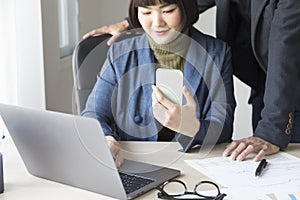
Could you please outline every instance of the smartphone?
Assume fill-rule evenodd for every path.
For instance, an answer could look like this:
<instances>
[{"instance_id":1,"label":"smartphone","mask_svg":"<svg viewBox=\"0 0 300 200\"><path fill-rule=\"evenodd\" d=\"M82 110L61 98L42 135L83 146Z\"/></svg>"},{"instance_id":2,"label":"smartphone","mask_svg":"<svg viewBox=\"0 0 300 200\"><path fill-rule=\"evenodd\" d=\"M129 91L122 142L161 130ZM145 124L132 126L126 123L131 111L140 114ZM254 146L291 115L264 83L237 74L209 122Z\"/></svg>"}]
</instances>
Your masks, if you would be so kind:
<instances>
[{"instance_id":1,"label":"smartphone","mask_svg":"<svg viewBox=\"0 0 300 200\"><path fill-rule=\"evenodd\" d=\"M179 104L177 105L182 105L183 91L183 74L181 70L170 69L162 68L158 68L156 71L156 85L163 94L166 97L174 103Z\"/></svg>"}]
</instances>

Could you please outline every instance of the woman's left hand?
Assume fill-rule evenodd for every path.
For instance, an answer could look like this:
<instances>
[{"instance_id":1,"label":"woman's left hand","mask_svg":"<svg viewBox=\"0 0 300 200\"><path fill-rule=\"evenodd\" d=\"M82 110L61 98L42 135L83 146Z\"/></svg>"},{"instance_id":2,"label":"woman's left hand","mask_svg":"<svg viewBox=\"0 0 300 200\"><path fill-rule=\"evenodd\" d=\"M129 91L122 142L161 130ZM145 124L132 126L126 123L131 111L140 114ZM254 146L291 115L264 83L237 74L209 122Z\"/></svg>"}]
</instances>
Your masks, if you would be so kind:
<instances>
[{"instance_id":1,"label":"woman's left hand","mask_svg":"<svg viewBox=\"0 0 300 200\"><path fill-rule=\"evenodd\" d=\"M196 116L196 103L192 95L184 85L183 89L183 93L188 103L182 106L174 103L162 94L160 90L156 86L152 86L153 91L152 96L152 105L154 116L163 126L180 133L193 138L198 131L200 127L200 122Z\"/></svg>"}]
</instances>

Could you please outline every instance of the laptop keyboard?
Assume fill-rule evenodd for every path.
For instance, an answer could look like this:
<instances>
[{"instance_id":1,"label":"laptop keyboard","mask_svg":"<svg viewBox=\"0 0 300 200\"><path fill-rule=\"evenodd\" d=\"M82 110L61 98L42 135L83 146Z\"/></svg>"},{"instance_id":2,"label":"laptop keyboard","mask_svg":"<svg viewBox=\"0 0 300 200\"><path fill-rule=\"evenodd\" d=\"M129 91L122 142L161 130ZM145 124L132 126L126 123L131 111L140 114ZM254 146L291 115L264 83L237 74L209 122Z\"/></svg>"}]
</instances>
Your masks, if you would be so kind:
<instances>
[{"instance_id":1,"label":"laptop keyboard","mask_svg":"<svg viewBox=\"0 0 300 200\"><path fill-rule=\"evenodd\" d=\"M126 192L126 194L128 194L137 190L153 182L154 182L154 180L149 178L144 177L132 174L125 173L123 172L119 172L122 182Z\"/></svg>"}]
</instances>

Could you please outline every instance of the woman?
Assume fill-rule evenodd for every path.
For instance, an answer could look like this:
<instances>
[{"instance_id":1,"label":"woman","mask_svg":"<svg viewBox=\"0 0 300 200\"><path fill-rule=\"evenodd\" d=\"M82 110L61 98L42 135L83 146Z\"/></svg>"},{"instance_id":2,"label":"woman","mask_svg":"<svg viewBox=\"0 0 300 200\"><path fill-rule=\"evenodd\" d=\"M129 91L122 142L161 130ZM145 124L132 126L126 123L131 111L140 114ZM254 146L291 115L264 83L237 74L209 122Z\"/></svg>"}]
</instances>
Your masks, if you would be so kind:
<instances>
[{"instance_id":1,"label":"woman","mask_svg":"<svg viewBox=\"0 0 300 200\"><path fill-rule=\"evenodd\" d=\"M107 58L97 80L94 88L88 99L85 110L81 112L83 116L93 117L99 120L110 146L117 165L121 165L122 159L117 141L123 140L148 141L161 141L170 140L174 137L182 145L184 152L198 144L212 144L231 141L235 103L233 92L233 86L230 49L224 42L203 34L194 28L193 24L198 20L197 0L131 0L129 11L130 20L135 28L142 28L145 34L117 42L110 47ZM155 72L157 68L167 68L181 70L184 76L184 82L183 93L185 98L182 105L175 104L170 100L155 86Z\"/></svg>"}]
</instances>

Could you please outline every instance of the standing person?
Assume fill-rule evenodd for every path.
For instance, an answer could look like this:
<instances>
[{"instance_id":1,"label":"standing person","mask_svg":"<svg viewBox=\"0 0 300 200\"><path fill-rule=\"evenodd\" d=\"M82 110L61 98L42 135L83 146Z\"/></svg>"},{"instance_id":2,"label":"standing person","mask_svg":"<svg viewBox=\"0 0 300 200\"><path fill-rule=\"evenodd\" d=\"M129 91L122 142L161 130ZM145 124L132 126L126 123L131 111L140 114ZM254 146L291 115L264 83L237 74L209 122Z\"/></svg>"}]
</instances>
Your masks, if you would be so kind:
<instances>
[{"instance_id":1,"label":"standing person","mask_svg":"<svg viewBox=\"0 0 300 200\"><path fill-rule=\"evenodd\" d=\"M235 101L233 93L233 81L231 63L231 51L228 45L222 41L202 33L192 26L199 18L196 0L131 0L129 11L129 17L134 28L141 28L145 31L142 35L120 41L112 44L110 48L105 62L100 73L98 74L97 81L87 101L85 110L81 113L84 116L96 118L100 123L105 134L118 167L122 163L122 157L118 141L170 141L174 137L182 145L184 152L198 144L212 144L231 141L235 106ZM156 68L167 68L183 71L184 81L183 93L185 98L183 105L176 104L169 100L155 85L155 72Z\"/></svg>"},{"instance_id":2,"label":"standing person","mask_svg":"<svg viewBox=\"0 0 300 200\"><path fill-rule=\"evenodd\" d=\"M244 160L246 156L253 152L257 153L253 160L260 160L263 156L275 153L282 149L286 148L289 142L300 142L300 87L299 89L300 81L300 57L297 55L300 50L300 0L197 0L200 13L214 6L217 6L216 21L216 36L230 44L232 48L234 75L251 87L251 93L249 101L252 105L252 118L253 136L232 142L225 150L223 156L230 156L234 160ZM130 25L125 19L122 22L100 28L86 34L84 37L88 37L95 34L108 33L116 35L114 31L120 32L124 28ZM115 36L108 42L112 43Z\"/></svg>"}]
</instances>

